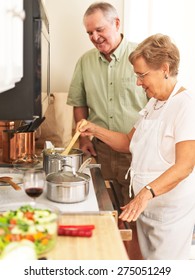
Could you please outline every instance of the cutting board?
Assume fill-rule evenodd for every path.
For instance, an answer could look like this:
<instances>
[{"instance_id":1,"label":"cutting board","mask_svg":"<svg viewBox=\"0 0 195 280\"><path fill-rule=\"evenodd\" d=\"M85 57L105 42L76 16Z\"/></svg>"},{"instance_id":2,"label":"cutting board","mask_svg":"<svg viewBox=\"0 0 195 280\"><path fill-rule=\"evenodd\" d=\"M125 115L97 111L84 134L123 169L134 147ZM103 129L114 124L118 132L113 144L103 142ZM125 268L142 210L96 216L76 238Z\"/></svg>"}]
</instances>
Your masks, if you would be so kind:
<instances>
[{"instance_id":1,"label":"cutting board","mask_svg":"<svg viewBox=\"0 0 195 280\"><path fill-rule=\"evenodd\" d=\"M60 224L73 225L91 224L95 225L95 229L93 231L92 237L80 237L58 236L56 245L54 249L46 255L48 259L55 260L120 260L128 260L128 256L122 241L120 233L117 227L116 221L111 212L102 212L104 213L92 214L73 214L63 215L60 220Z\"/></svg>"}]
</instances>

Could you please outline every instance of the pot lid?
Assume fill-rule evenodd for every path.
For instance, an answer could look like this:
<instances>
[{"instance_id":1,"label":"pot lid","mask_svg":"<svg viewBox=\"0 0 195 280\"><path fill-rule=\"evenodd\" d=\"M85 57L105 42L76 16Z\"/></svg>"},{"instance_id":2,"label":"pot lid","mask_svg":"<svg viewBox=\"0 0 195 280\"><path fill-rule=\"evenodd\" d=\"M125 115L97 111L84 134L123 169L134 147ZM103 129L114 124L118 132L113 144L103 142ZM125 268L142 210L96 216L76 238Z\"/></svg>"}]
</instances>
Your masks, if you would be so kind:
<instances>
[{"instance_id":1,"label":"pot lid","mask_svg":"<svg viewBox=\"0 0 195 280\"><path fill-rule=\"evenodd\" d=\"M83 182L88 181L90 180L90 176L88 174L76 172L77 173L73 173L72 171L61 171L57 172L51 173L46 176L46 179L48 182L55 183L79 182Z\"/></svg>"}]
</instances>

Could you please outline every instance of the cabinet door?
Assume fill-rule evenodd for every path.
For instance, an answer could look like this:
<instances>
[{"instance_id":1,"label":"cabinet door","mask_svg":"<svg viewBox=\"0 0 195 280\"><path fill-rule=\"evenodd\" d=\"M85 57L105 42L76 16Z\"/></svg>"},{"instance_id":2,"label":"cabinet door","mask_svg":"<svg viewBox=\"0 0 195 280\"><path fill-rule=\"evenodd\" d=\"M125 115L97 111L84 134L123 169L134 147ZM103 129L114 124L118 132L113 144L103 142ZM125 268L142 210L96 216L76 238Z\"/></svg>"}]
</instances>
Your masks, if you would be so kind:
<instances>
[{"instance_id":1,"label":"cabinet door","mask_svg":"<svg viewBox=\"0 0 195 280\"><path fill-rule=\"evenodd\" d=\"M3 92L14 87L16 82L19 82L23 76L23 23L25 15L23 8L23 0L0 0L0 36L1 40L0 49L0 92Z\"/></svg>"}]
</instances>

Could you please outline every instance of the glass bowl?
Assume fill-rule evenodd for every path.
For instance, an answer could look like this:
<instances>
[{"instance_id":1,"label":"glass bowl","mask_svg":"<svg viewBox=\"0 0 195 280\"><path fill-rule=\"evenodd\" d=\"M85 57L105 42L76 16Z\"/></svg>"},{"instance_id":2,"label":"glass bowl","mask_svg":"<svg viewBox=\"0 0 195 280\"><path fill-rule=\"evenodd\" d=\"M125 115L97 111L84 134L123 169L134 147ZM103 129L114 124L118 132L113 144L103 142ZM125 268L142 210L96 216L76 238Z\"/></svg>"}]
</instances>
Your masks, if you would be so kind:
<instances>
[{"instance_id":1,"label":"glass bowl","mask_svg":"<svg viewBox=\"0 0 195 280\"><path fill-rule=\"evenodd\" d=\"M54 207L49 205L32 202L33 203L20 204L22 203L7 204L0 207L0 256L6 246L13 242L19 242L23 240L29 240L34 243L34 245L37 256L43 255L45 253L49 251L53 248L55 244L57 239L57 235L59 215L59 210Z\"/></svg>"}]
</instances>

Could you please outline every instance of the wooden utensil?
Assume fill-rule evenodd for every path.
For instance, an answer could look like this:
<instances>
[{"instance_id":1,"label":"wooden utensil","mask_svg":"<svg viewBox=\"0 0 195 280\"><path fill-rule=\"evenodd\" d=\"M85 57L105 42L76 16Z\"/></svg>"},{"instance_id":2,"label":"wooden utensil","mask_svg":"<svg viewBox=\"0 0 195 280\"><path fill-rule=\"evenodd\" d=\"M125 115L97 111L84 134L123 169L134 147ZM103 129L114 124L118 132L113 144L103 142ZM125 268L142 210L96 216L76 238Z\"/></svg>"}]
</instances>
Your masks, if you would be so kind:
<instances>
[{"instance_id":1,"label":"wooden utensil","mask_svg":"<svg viewBox=\"0 0 195 280\"><path fill-rule=\"evenodd\" d=\"M81 134L80 131L77 130L70 142L68 146L66 148L61 154L62 155L68 155L70 151L80 135ZM83 120L80 126L81 127L87 124L87 121L85 120Z\"/></svg>"},{"instance_id":2,"label":"wooden utensil","mask_svg":"<svg viewBox=\"0 0 195 280\"><path fill-rule=\"evenodd\" d=\"M8 183L9 184L16 190L21 190L21 187L14 182L13 182L11 177L0 177L0 182Z\"/></svg>"}]
</instances>

